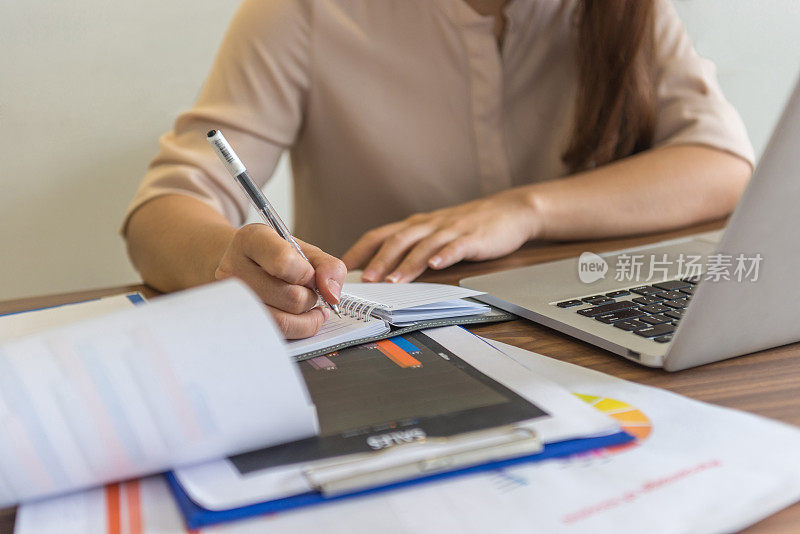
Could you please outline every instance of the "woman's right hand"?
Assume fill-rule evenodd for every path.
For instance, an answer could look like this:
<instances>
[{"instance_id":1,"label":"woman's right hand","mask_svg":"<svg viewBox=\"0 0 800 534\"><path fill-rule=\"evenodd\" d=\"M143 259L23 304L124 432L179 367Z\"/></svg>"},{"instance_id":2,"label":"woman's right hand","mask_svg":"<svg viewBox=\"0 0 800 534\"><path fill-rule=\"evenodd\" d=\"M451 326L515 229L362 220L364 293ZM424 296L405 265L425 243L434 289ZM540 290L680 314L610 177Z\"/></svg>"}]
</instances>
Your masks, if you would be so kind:
<instances>
[{"instance_id":1,"label":"woman's right hand","mask_svg":"<svg viewBox=\"0 0 800 534\"><path fill-rule=\"evenodd\" d=\"M320 328L330 312L324 305L317 307L317 295L311 288L315 285L326 300L331 303L338 303L346 271L344 263L316 247L297 240L307 258L308 262L286 241L267 225L257 223L247 225L237 230L224 253L214 274L217 280L233 277L239 278L252 288L267 306L278 327L287 339L305 338L315 334Z\"/></svg>"}]
</instances>

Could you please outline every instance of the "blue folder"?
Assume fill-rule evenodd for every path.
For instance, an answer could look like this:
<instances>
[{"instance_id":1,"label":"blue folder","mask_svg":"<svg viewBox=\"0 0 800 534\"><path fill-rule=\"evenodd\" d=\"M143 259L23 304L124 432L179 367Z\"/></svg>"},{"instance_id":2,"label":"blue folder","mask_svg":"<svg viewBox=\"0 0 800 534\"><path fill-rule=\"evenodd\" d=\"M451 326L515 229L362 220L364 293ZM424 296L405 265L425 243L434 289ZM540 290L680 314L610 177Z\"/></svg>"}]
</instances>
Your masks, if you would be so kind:
<instances>
[{"instance_id":1,"label":"blue folder","mask_svg":"<svg viewBox=\"0 0 800 534\"><path fill-rule=\"evenodd\" d=\"M534 462L557 457L563 457L596 449L624 444L634 440L634 437L624 432L620 432L606 436L569 440L545 445L543 450L537 454L479 465L421 477L405 481L331 497L325 497L319 492L314 491L275 500L257 503L241 507L224 510L210 510L203 508L192 501L172 472L164 474L189 529L196 529L230 521L248 518L258 515L285 511L293 509L383 492L450 477L499 469L529 462Z\"/></svg>"}]
</instances>

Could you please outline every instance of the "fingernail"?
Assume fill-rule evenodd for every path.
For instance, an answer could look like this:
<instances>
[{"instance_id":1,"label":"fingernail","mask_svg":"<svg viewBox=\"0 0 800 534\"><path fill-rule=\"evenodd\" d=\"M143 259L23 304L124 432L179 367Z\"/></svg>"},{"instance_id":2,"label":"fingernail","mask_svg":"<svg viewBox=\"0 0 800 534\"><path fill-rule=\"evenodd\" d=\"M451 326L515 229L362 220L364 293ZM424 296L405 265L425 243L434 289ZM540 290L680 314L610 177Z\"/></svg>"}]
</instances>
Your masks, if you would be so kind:
<instances>
[{"instance_id":1,"label":"fingernail","mask_svg":"<svg viewBox=\"0 0 800 534\"><path fill-rule=\"evenodd\" d=\"M335 303L338 303L340 298L342 287L337 280L333 279L328 279L327 284L328 288L335 298Z\"/></svg>"},{"instance_id":2,"label":"fingernail","mask_svg":"<svg viewBox=\"0 0 800 534\"><path fill-rule=\"evenodd\" d=\"M401 274L397 272L394 272L387 276L386 279L387 282L394 283L398 282L401 278Z\"/></svg>"},{"instance_id":3,"label":"fingernail","mask_svg":"<svg viewBox=\"0 0 800 534\"><path fill-rule=\"evenodd\" d=\"M376 272L371 270L367 270L362 273L362 280L365 280L370 282L374 282L377 278L378 277Z\"/></svg>"},{"instance_id":4,"label":"fingernail","mask_svg":"<svg viewBox=\"0 0 800 534\"><path fill-rule=\"evenodd\" d=\"M440 265L442 261L442 258L438 256L434 256L428 260L428 264L432 267L436 267Z\"/></svg>"},{"instance_id":5,"label":"fingernail","mask_svg":"<svg viewBox=\"0 0 800 534\"><path fill-rule=\"evenodd\" d=\"M330 315L331 312L325 307L321 307L322 312L326 321L329 319Z\"/></svg>"}]
</instances>

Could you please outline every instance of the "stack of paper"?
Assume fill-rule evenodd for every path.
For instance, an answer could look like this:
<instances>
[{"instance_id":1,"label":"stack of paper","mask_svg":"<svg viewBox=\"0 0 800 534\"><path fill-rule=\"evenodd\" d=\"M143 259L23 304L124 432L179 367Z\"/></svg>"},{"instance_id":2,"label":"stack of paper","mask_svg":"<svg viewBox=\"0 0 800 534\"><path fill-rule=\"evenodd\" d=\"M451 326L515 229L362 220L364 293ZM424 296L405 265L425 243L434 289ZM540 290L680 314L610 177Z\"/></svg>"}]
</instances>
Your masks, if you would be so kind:
<instances>
[{"instance_id":1,"label":"stack of paper","mask_svg":"<svg viewBox=\"0 0 800 534\"><path fill-rule=\"evenodd\" d=\"M222 525L207 531L218 533L287 533L319 531L321 524L329 534L360 532L405 533L481 533L499 531L506 533L555 532L672 533L735 532L800 499L800 430L759 417L698 402L664 391L632 383L491 341L498 350L496 359L509 358L533 372L562 385L599 411L609 414L639 438L635 444L549 461L506 468L472 476L445 480L351 500ZM23 506L19 512L17 534L91 532L118 532L113 528L137 526L141 532L182 532L184 527L179 512L162 478L153 478Z\"/></svg>"},{"instance_id":2,"label":"stack of paper","mask_svg":"<svg viewBox=\"0 0 800 534\"><path fill-rule=\"evenodd\" d=\"M526 369L509 358L499 358L496 350L464 329L454 327L426 331L426 335L451 351L476 370L510 389L545 412L544 416L518 423L515 427L533 430L546 445L582 438L602 436L618 436L619 426L614 419L592 409L562 387ZM191 500L207 510L226 510L305 493L312 491L309 479L303 474L308 466L302 463L242 474L229 458L181 469L175 471L175 477ZM420 459L431 455L413 447L406 450L401 448L391 454L395 461ZM413 384L413 378L406 378L410 388ZM593 444L584 444L583 449L591 449ZM435 451L438 457L447 451ZM290 504L284 503L281 507L286 508Z\"/></svg>"}]
</instances>

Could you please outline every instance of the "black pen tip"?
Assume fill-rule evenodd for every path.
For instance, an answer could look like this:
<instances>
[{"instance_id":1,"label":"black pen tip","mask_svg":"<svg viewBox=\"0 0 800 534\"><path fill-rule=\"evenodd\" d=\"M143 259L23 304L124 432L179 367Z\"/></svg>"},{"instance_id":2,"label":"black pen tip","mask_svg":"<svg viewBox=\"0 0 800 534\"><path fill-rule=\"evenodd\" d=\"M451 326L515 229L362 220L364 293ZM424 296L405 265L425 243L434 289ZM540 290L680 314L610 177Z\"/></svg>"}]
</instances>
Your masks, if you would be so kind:
<instances>
[{"instance_id":1,"label":"black pen tip","mask_svg":"<svg viewBox=\"0 0 800 534\"><path fill-rule=\"evenodd\" d=\"M217 131L218 130L211 130L207 133L207 137L211 138L212 137L216 135Z\"/></svg>"}]
</instances>

